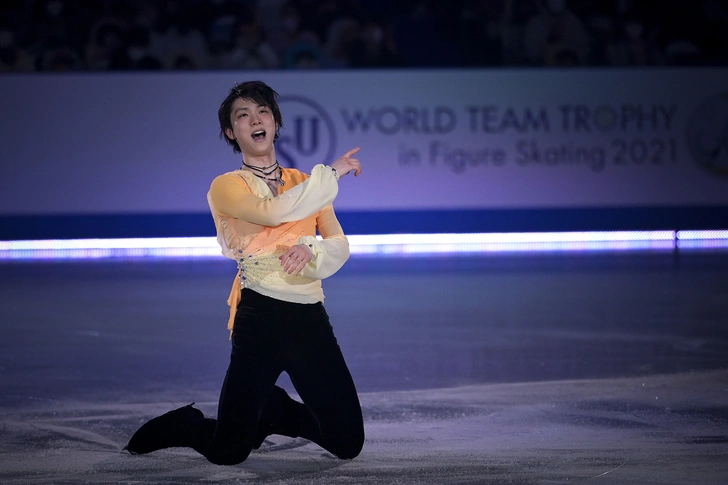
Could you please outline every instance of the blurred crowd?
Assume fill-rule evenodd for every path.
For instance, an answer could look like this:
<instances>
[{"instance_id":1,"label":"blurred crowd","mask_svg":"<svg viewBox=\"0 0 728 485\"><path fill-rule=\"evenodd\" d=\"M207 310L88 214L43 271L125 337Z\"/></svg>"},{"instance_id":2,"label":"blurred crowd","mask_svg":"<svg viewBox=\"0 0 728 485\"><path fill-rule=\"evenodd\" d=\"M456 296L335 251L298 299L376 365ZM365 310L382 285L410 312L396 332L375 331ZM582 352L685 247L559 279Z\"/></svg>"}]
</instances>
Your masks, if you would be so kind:
<instances>
[{"instance_id":1,"label":"blurred crowd","mask_svg":"<svg viewBox=\"0 0 728 485\"><path fill-rule=\"evenodd\" d=\"M728 8L723 0L253 0L3 0L0 12L0 71L208 70L439 67L728 65Z\"/></svg>"}]
</instances>

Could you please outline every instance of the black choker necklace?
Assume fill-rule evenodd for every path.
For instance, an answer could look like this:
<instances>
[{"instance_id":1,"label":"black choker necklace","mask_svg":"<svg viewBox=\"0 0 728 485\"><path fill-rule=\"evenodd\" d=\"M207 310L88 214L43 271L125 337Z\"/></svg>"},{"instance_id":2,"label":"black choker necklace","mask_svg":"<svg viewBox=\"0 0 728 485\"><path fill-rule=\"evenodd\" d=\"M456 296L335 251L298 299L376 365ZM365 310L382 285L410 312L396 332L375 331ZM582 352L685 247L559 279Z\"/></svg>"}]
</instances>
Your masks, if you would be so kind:
<instances>
[{"instance_id":1,"label":"black choker necklace","mask_svg":"<svg viewBox=\"0 0 728 485\"><path fill-rule=\"evenodd\" d=\"M282 179L282 169L276 160L273 164L267 167L259 167L253 166L246 164L243 160L243 166L249 168L255 176L264 180L269 181L276 181L282 186L284 186L284 182ZM280 169L278 177L270 178L268 176L276 172L276 171Z\"/></svg>"}]
</instances>

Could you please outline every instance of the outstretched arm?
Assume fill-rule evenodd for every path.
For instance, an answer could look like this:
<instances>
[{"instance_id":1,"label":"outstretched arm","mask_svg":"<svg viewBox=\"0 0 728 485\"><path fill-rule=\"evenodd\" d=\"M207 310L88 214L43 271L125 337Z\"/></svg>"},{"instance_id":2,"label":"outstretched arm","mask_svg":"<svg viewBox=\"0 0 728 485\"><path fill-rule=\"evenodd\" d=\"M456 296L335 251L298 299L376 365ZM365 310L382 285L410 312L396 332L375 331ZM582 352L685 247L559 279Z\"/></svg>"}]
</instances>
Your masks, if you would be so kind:
<instances>
[{"instance_id":1,"label":"outstretched arm","mask_svg":"<svg viewBox=\"0 0 728 485\"><path fill-rule=\"evenodd\" d=\"M350 255L348 241L337 219L332 206L329 205L320 211L317 217L317 228L323 239L322 241L313 236L304 236L299 239L298 243L287 250L280 258L285 271L290 274L296 274L315 279L323 279L329 277L341 268ZM331 165L341 178L351 172L357 177L362 170L359 160L352 157L359 151L358 147L349 151Z\"/></svg>"},{"instance_id":2,"label":"outstretched arm","mask_svg":"<svg viewBox=\"0 0 728 485\"><path fill-rule=\"evenodd\" d=\"M261 198L247 190L243 180L233 175L227 174L216 177L213 181L208 196L211 204L218 211L226 215L256 224L272 227L287 222L301 220L314 214L334 200L338 192L338 185L331 170L322 165L316 165L312 170L311 175L307 180L278 196L271 198Z\"/></svg>"},{"instance_id":3,"label":"outstretched arm","mask_svg":"<svg viewBox=\"0 0 728 485\"><path fill-rule=\"evenodd\" d=\"M322 164L318 164L312 169L310 177L302 183L278 196L271 198L261 198L247 190L240 190L246 185L244 181L230 174L218 176L212 182L208 197L211 206L225 215L257 224L272 227L288 222L301 220L314 214L333 201L338 193L338 186L334 172ZM361 173L361 164L352 156L358 152L360 148L354 148L335 161L332 166L341 177L353 171L356 177Z\"/></svg>"}]
</instances>

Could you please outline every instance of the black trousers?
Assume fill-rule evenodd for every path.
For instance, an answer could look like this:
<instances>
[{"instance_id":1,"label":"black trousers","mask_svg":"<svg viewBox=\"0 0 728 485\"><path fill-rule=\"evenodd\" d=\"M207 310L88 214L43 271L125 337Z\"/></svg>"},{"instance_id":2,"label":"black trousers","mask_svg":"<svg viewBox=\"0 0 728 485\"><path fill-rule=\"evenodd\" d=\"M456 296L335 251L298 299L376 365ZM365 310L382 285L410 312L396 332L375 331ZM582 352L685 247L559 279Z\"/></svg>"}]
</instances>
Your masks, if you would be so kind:
<instances>
[{"instance_id":1,"label":"black trousers","mask_svg":"<svg viewBox=\"0 0 728 485\"><path fill-rule=\"evenodd\" d=\"M340 458L349 459L359 455L364 441L363 419L356 388L331 327L328 316L322 304L303 304L291 303L264 296L249 289L243 289L235 320L230 363L221 392L216 420L206 419L198 437L196 449L213 463L225 465L241 463L264 436L270 433L306 437ZM291 399L284 390L274 385L283 371L288 374L303 403Z\"/></svg>"}]
</instances>

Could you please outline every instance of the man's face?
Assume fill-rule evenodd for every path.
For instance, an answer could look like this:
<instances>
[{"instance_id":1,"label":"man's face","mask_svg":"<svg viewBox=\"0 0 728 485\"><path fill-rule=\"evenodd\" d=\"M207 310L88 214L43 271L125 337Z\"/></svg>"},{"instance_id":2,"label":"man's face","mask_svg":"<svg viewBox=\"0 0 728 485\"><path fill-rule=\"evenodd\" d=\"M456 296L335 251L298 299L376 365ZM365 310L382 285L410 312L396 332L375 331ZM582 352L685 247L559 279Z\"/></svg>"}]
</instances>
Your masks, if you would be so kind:
<instances>
[{"instance_id":1,"label":"man's face","mask_svg":"<svg viewBox=\"0 0 728 485\"><path fill-rule=\"evenodd\" d=\"M266 106L261 106L249 99L238 98L233 103L230 116L232 129L226 129L226 135L230 138L236 140L244 156L249 155L257 156L266 154L271 150L277 128L275 120L271 109Z\"/></svg>"}]
</instances>

